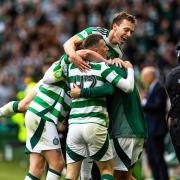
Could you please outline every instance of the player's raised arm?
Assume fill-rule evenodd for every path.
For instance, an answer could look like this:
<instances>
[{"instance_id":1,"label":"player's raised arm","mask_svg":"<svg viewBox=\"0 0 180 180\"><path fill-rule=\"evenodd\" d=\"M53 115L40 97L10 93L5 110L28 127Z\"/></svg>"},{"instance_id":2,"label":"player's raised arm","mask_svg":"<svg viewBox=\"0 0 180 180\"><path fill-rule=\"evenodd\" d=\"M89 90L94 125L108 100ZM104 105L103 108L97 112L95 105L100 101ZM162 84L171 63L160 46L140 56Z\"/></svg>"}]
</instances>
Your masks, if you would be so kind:
<instances>
[{"instance_id":1,"label":"player's raised arm","mask_svg":"<svg viewBox=\"0 0 180 180\"><path fill-rule=\"evenodd\" d=\"M64 48L65 53L68 55L70 60L82 71L84 71L90 69L90 66L76 53L76 49L77 45L82 44L83 40L78 36L76 35L74 36L65 42L63 46Z\"/></svg>"},{"instance_id":2,"label":"player's raised arm","mask_svg":"<svg viewBox=\"0 0 180 180\"><path fill-rule=\"evenodd\" d=\"M79 50L75 52L84 59L89 61L100 62L104 62L108 63L108 60L107 60L102 56L98 53L89 49L81 49L83 50Z\"/></svg>"},{"instance_id":3,"label":"player's raised arm","mask_svg":"<svg viewBox=\"0 0 180 180\"><path fill-rule=\"evenodd\" d=\"M126 92L132 92L134 88L134 72L133 67L131 63L127 61L126 60L123 64L122 62L122 66L127 69L127 77L126 79L119 75L113 70L108 66L105 63L103 67L104 68L103 72L101 74L106 80L119 88L123 91Z\"/></svg>"}]
</instances>

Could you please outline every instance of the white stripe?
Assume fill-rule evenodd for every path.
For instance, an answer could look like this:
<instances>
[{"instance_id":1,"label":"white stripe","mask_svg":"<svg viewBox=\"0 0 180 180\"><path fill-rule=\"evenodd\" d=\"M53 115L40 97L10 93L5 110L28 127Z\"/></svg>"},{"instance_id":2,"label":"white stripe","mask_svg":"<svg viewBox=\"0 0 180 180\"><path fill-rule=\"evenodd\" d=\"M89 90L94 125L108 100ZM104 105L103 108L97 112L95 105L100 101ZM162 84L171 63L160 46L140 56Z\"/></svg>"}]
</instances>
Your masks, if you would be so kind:
<instances>
[{"instance_id":1,"label":"white stripe","mask_svg":"<svg viewBox=\"0 0 180 180\"><path fill-rule=\"evenodd\" d=\"M109 76L106 76L106 80L111 83L118 75L115 71L112 71L112 72L107 75Z\"/></svg>"},{"instance_id":2,"label":"white stripe","mask_svg":"<svg viewBox=\"0 0 180 180\"><path fill-rule=\"evenodd\" d=\"M102 119L94 117L85 117L87 118L81 117L77 117L79 118L73 118L68 120L68 122L69 124L74 123L90 123L91 122L100 124L106 126L106 121Z\"/></svg>"},{"instance_id":3,"label":"white stripe","mask_svg":"<svg viewBox=\"0 0 180 180\"><path fill-rule=\"evenodd\" d=\"M43 108L45 107L43 107L34 101L31 101L30 105L28 106L31 107L39 112L45 109Z\"/></svg>"},{"instance_id":4,"label":"white stripe","mask_svg":"<svg viewBox=\"0 0 180 180\"><path fill-rule=\"evenodd\" d=\"M58 96L60 92L63 91L64 93L64 89L56 85L54 85L50 84L52 85L44 84L42 87L48 90L50 90L57 94Z\"/></svg>"},{"instance_id":5,"label":"white stripe","mask_svg":"<svg viewBox=\"0 0 180 180\"><path fill-rule=\"evenodd\" d=\"M85 106L87 107L79 108L72 108L70 114L78 114L82 113L91 114L93 112L97 112L101 113L106 114L107 110L105 107L99 106Z\"/></svg>"},{"instance_id":6,"label":"white stripe","mask_svg":"<svg viewBox=\"0 0 180 180\"><path fill-rule=\"evenodd\" d=\"M68 111L65 111L62 105L63 104L57 103L54 108L58 111L59 111L61 115L66 116L67 112Z\"/></svg>"},{"instance_id":7,"label":"white stripe","mask_svg":"<svg viewBox=\"0 0 180 180\"><path fill-rule=\"evenodd\" d=\"M41 98L41 99L50 105L51 105L56 101L53 99L49 96L43 93L39 92L37 95L37 97Z\"/></svg>"}]
</instances>

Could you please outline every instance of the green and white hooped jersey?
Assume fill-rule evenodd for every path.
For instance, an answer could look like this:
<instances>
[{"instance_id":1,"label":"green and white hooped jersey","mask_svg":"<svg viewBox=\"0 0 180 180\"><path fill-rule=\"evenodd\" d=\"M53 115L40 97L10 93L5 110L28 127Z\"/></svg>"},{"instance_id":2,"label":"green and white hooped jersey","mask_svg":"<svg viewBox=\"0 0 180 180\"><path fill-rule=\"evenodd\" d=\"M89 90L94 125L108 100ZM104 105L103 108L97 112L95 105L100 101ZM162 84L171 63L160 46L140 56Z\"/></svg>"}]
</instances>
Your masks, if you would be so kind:
<instances>
[{"instance_id":1,"label":"green and white hooped jersey","mask_svg":"<svg viewBox=\"0 0 180 180\"><path fill-rule=\"evenodd\" d=\"M77 34L75 35L77 35L83 40L85 40L86 39L88 35L93 34L99 34L103 36L105 42L109 49L108 54L108 58L122 58L123 56L123 52L120 46L118 45L113 45L109 43L108 34L109 36L109 30L104 28L98 27L89 27Z\"/></svg>"},{"instance_id":2,"label":"green and white hooped jersey","mask_svg":"<svg viewBox=\"0 0 180 180\"><path fill-rule=\"evenodd\" d=\"M74 88L73 87L74 82L75 83L81 88L87 88L101 86L103 85L105 81L108 81L113 84L120 88L122 88L122 84L123 84L121 80L122 77L112 70L109 66L104 63L92 63L92 62L88 64L91 66L91 70L90 70L85 73L86 72L82 72L77 68L76 68L74 64L70 64L68 68L68 82L70 85L70 89ZM106 111L107 113L106 104L106 98L104 97L102 98L86 98L72 99L71 109L69 117L69 124L88 123L96 123L101 125L106 126Z\"/></svg>"},{"instance_id":3,"label":"green and white hooped jersey","mask_svg":"<svg viewBox=\"0 0 180 180\"><path fill-rule=\"evenodd\" d=\"M34 113L48 121L50 121L56 124L57 124L59 120L60 122L67 118L70 108L71 99L67 92L69 89L65 81L65 78L63 74L62 67L66 66L67 62L66 61L67 57L65 54L60 60L55 63L48 69L48 73L45 79L43 78L44 81L50 81L54 80L55 81L51 83L53 84L49 84L41 83L37 91L37 94L33 100L30 104L28 108L28 110ZM51 72L52 76L48 76Z\"/></svg>"}]
</instances>

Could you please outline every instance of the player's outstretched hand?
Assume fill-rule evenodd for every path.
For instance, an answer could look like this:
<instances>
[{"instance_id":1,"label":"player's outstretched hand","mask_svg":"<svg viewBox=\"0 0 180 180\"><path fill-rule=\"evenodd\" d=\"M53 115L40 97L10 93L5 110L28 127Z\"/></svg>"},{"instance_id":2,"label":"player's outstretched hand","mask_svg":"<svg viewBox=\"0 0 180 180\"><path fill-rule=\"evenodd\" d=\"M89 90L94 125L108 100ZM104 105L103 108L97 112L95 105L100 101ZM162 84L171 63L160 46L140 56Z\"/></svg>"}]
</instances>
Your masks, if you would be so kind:
<instances>
[{"instance_id":1,"label":"player's outstretched hand","mask_svg":"<svg viewBox=\"0 0 180 180\"><path fill-rule=\"evenodd\" d=\"M72 98L73 99L78 99L80 96L80 89L78 85L74 84L74 88L72 90L71 88L70 95Z\"/></svg>"}]
</instances>

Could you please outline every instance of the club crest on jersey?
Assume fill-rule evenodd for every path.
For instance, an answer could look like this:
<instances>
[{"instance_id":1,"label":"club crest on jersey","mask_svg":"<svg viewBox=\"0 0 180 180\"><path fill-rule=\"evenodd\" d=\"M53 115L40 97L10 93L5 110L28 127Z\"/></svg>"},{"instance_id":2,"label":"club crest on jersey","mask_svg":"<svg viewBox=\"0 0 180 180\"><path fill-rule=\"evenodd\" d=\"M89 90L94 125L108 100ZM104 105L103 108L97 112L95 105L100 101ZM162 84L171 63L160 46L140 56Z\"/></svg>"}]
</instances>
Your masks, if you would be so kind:
<instances>
[{"instance_id":1,"label":"club crest on jersey","mask_svg":"<svg viewBox=\"0 0 180 180\"><path fill-rule=\"evenodd\" d=\"M62 68L60 69L59 70L54 72L54 75L55 79L60 80L64 80L64 78Z\"/></svg>"},{"instance_id":2,"label":"club crest on jersey","mask_svg":"<svg viewBox=\"0 0 180 180\"><path fill-rule=\"evenodd\" d=\"M59 140L56 136L53 140L53 144L56 145L60 144L59 143Z\"/></svg>"}]
</instances>

